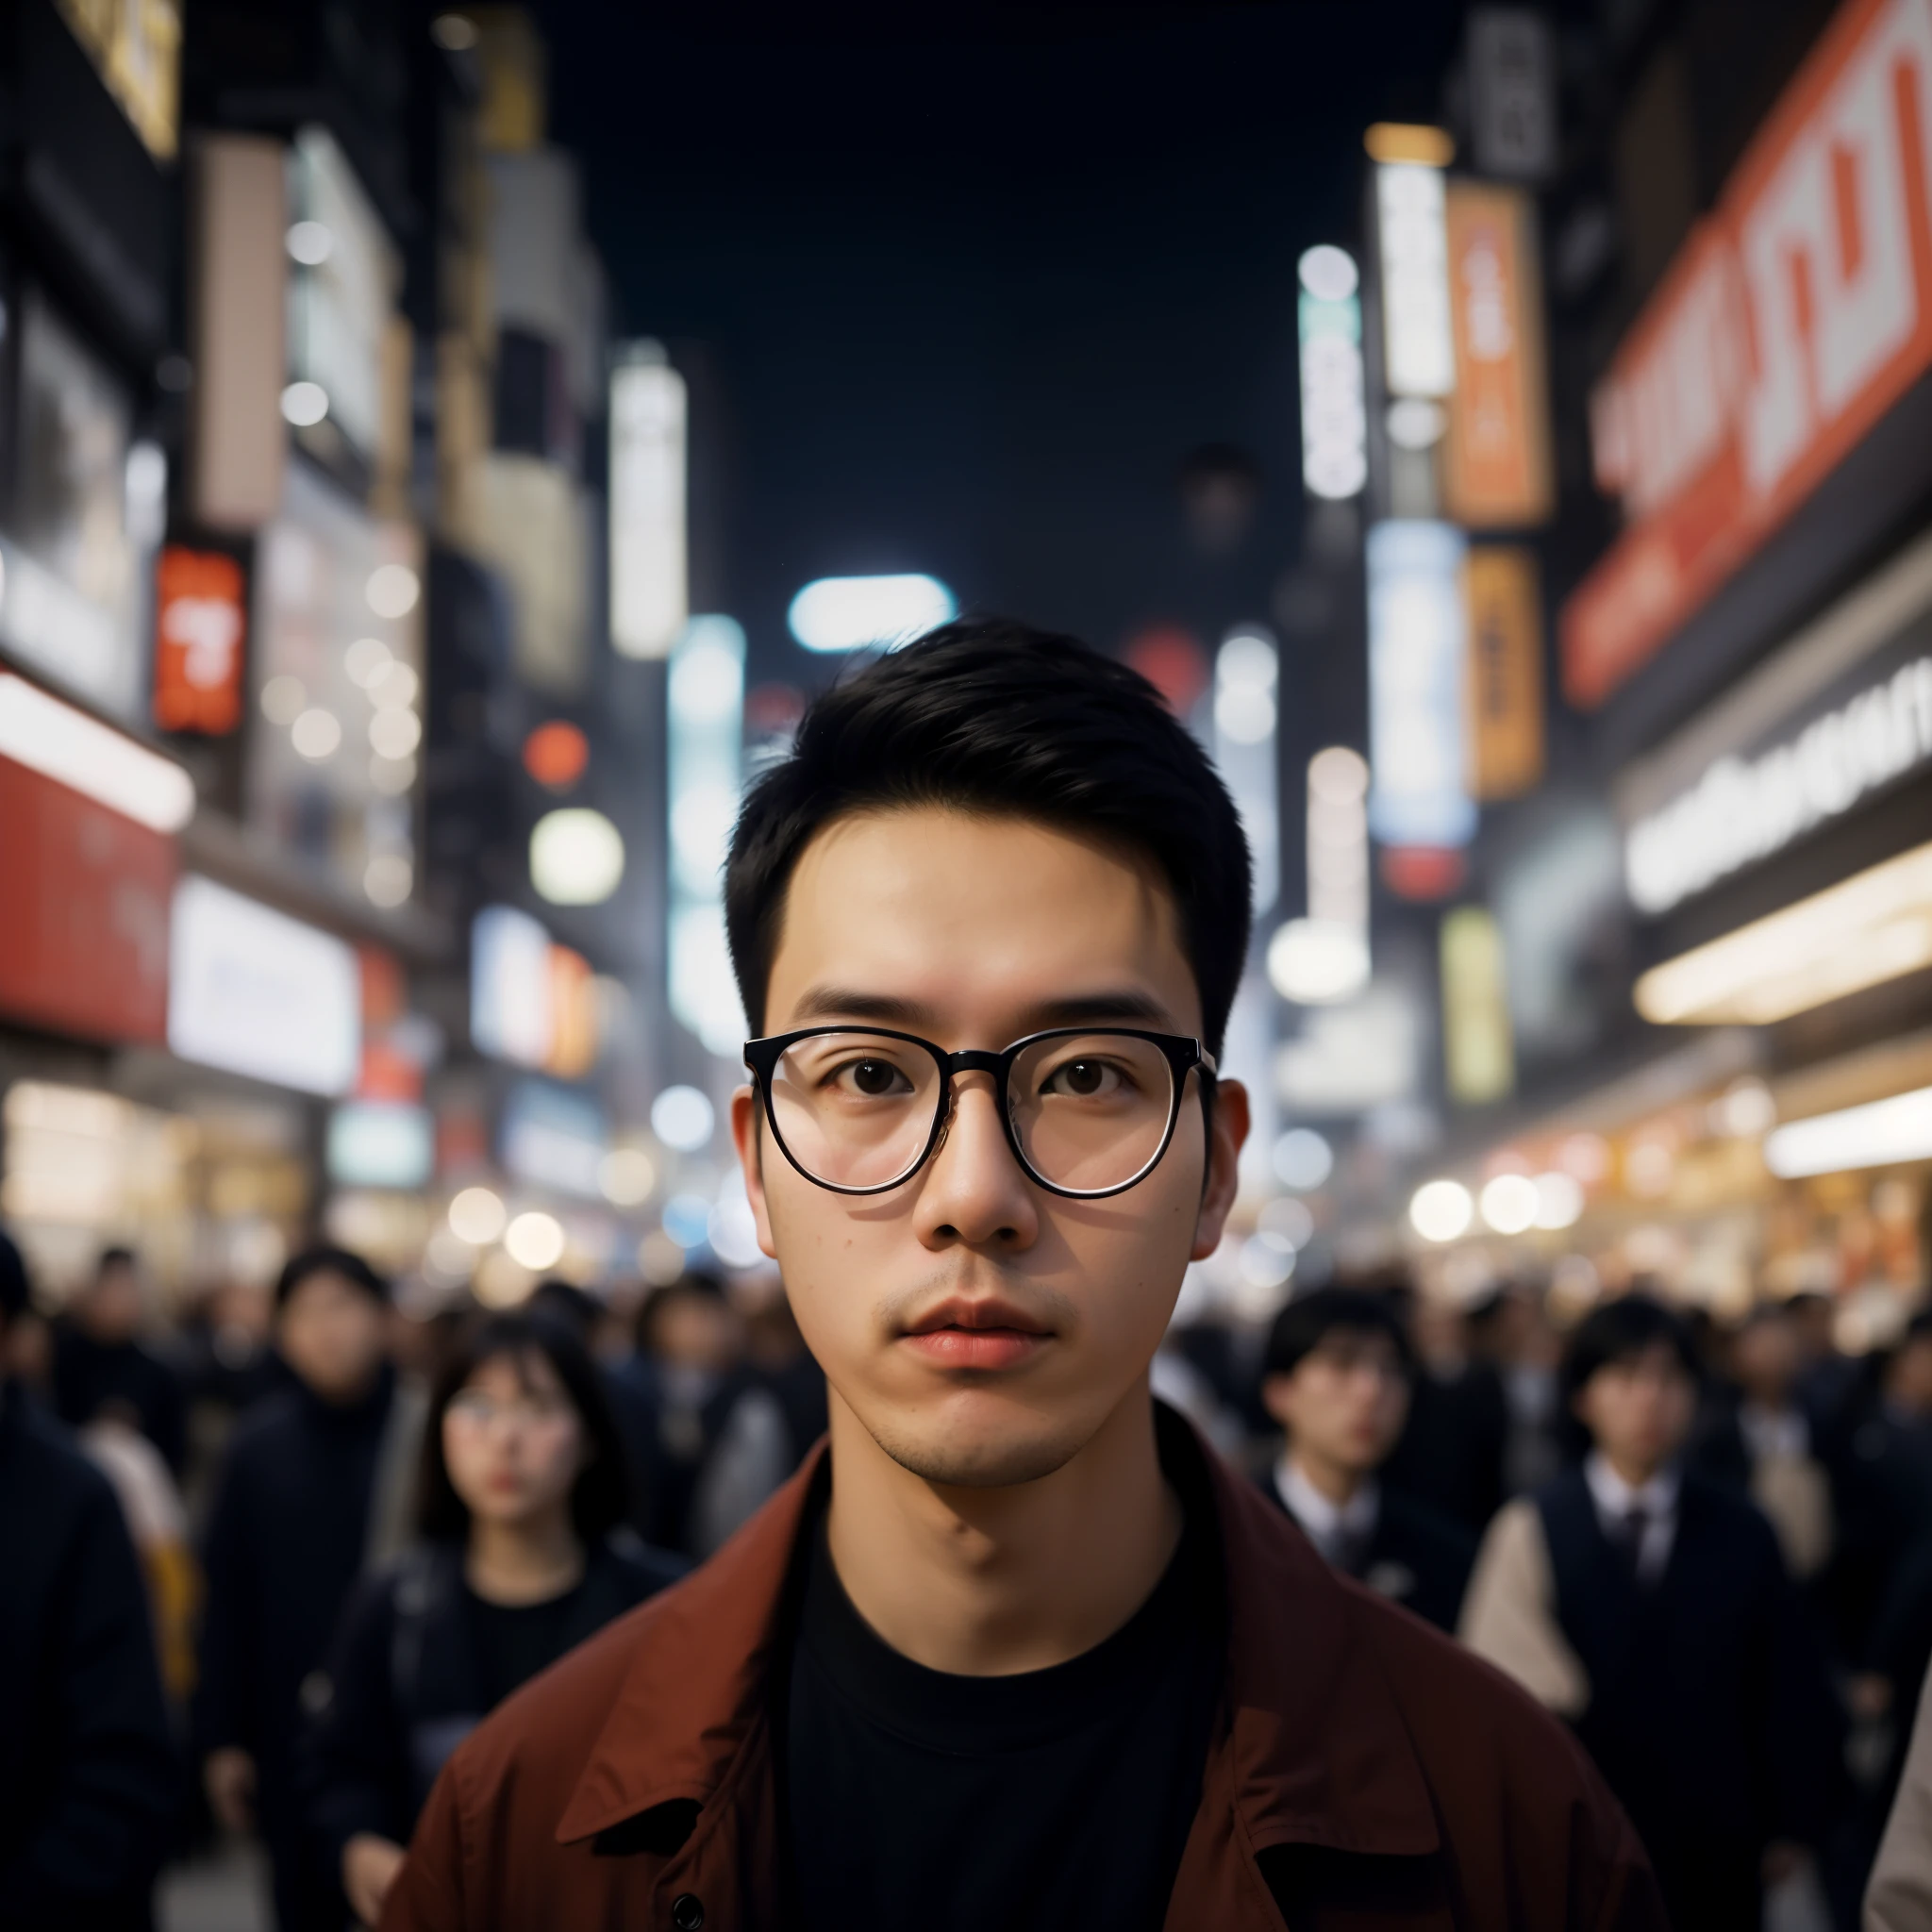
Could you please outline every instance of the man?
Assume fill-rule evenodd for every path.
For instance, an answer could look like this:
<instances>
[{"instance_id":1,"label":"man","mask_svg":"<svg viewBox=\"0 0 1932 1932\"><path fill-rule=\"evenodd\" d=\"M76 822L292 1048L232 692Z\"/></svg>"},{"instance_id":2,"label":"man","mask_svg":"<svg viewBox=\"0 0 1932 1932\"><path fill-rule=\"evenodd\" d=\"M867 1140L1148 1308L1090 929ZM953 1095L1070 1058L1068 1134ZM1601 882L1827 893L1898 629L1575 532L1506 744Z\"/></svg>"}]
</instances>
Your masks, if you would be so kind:
<instances>
[{"instance_id":1,"label":"man","mask_svg":"<svg viewBox=\"0 0 1932 1932\"><path fill-rule=\"evenodd\" d=\"M116 1246L101 1253L92 1281L81 1291L57 1327L54 1378L56 1403L62 1421L78 1430L105 1416L125 1422L153 1442L177 1481L182 1473L187 1444L185 1394L175 1372L142 1343L143 1299L138 1262L131 1249Z\"/></svg>"},{"instance_id":2,"label":"man","mask_svg":"<svg viewBox=\"0 0 1932 1932\"><path fill-rule=\"evenodd\" d=\"M1486 1540L1462 1615L1463 1639L1567 1717L1641 1833L1675 1925L1711 1932L1757 1932L1765 1884L1790 1874L1801 1845L1817 1843L1829 1821L1838 1726L1821 1656L1805 1624L1770 1525L1750 1503L1681 1465L1696 1410L1698 1366L1685 1327L1658 1302L1634 1294L1598 1308L1575 1330L1564 1358L1561 1391L1588 1452L1578 1467L1502 1511Z\"/></svg>"},{"instance_id":3,"label":"man","mask_svg":"<svg viewBox=\"0 0 1932 1932\"><path fill-rule=\"evenodd\" d=\"M420 1437L421 1405L401 1389L387 1359L387 1286L361 1257L318 1247L291 1258L276 1284L276 1343L296 1386L261 1403L239 1423L227 1447L206 1539L207 1599L193 1717L205 1784L215 1817L231 1831L259 1827L272 1856L280 1932L341 1926L333 1879L317 1869L306 1842L295 1774L305 1699L325 1688L319 1676L344 1602L362 1570L401 1546Z\"/></svg>"},{"instance_id":4,"label":"man","mask_svg":"<svg viewBox=\"0 0 1932 1932\"><path fill-rule=\"evenodd\" d=\"M150 1924L150 1892L179 1803L179 1769L170 1737L142 1584L118 1504L107 1480L54 1426L35 1417L11 1379L0 1374L0 1924L13 1932L139 1932ZM28 1310L27 1280L18 1248L0 1233L0 1363L6 1359L8 1331Z\"/></svg>"},{"instance_id":5,"label":"man","mask_svg":"<svg viewBox=\"0 0 1932 1932\"><path fill-rule=\"evenodd\" d=\"M1277 1315L1267 1342L1262 1390L1264 1405L1284 1431L1283 1449L1268 1479L1268 1490L1334 1566L1445 1630L1454 1631L1475 1550L1474 1541L1457 1523L1377 1484L1376 1474L1404 1432L1415 1366L1407 1336L1389 1303L1371 1293L1338 1286L1291 1300Z\"/></svg>"},{"instance_id":6,"label":"man","mask_svg":"<svg viewBox=\"0 0 1932 1932\"><path fill-rule=\"evenodd\" d=\"M1471 1355L1468 1316L1460 1306L1440 1296L1417 1296L1405 1273L1396 1277L1400 1302L1410 1323L1417 1366L1411 1378L1407 1423L1382 1473L1385 1485L1459 1525L1474 1544L1502 1502L1510 1415L1502 1381L1492 1363Z\"/></svg>"},{"instance_id":7,"label":"man","mask_svg":"<svg viewBox=\"0 0 1932 1932\"><path fill-rule=\"evenodd\" d=\"M383 1922L387 1931L619 1924L640 1927L1260 1927L1403 1926L1652 1928L1663 1923L1641 1848L1575 1746L1517 1693L1433 1632L1334 1574L1278 1512L1151 1398L1146 1378L1190 1260L1214 1249L1233 1199L1248 1101L1213 1068L1246 949L1250 867L1232 805L1197 745L1138 676L1069 641L1002 623L960 623L877 660L820 699L742 810L725 879L732 954L755 1040L732 1119L761 1244L779 1263L803 1335L830 1383L830 1443L700 1572L520 1692L456 1754L432 1795Z\"/></svg>"}]
</instances>

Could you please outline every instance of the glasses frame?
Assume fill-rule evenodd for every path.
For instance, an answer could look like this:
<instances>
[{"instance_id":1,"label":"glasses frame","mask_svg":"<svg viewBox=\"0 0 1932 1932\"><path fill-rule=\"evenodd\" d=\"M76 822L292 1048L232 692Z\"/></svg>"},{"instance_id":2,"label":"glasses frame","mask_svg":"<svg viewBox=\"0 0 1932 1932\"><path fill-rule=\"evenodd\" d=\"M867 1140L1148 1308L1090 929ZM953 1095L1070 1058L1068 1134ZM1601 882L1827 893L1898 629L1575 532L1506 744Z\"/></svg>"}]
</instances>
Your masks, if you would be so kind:
<instances>
[{"instance_id":1,"label":"glasses frame","mask_svg":"<svg viewBox=\"0 0 1932 1932\"><path fill-rule=\"evenodd\" d=\"M1170 1146L1185 1100L1188 1074L1198 1071L1205 1113L1218 1071L1216 1060L1195 1038L1112 1025L1053 1028L1029 1035L998 1051L970 1049L953 1053L922 1036L880 1026L828 1024L744 1042L743 1055L774 1139L789 1164L812 1185L845 1196L875 1196L905 1185L925 1166L943 1142L955 1113L955 1075L974 1071L993 1074L999 1115L1008 1144L1021 1169L1035 1185L1061 1198L1086 1200L1108 1198L1138 1185L1158 1166ZM858 1034L896 1041L924 1049L939 1068L941 1087L932 1127L922 1152L898 1176L885 1183L858 1188L829 1182L809 1172L790 1149L777 1124L771 1089L777 1063L789 1047L805 1039L841 1034ZM1102 1190L1067 1189L1042 1176L1027 1158L1014 1127L1008 1083L1012 1068L1023 1052L1047 1040L1098 1036L1124 1037L1150 1043L1162 1053L1172 1074L1170 1111L1158 1146L1140 1171L1126 1180Z\"/></svg>"}]
</instances>

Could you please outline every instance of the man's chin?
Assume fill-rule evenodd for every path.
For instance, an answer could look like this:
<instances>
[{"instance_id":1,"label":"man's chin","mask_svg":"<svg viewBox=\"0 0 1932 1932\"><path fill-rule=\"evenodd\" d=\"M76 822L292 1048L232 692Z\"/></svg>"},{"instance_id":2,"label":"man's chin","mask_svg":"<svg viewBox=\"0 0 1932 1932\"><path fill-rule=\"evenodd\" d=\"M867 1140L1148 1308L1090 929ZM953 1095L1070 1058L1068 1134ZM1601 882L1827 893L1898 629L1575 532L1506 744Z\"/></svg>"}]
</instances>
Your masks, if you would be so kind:
<instances>
[{"instance_id":1,"label":"man's chin","mask_svg":"<svg viewBox=\"0 0 1932 1932\"><path fill-rule=\"evenodd\" d=\"M984 1489L1009 1487L1039 1480L1060 1469L1084 1448L1088 1436L1064 1422L1055 1424L1034 1411L1011 1408L1004 1416L963 1419L956 1414L861 1417L864 1425L883 1453L908 1472L936 1486Z\"/></svg>"}]
</instances>

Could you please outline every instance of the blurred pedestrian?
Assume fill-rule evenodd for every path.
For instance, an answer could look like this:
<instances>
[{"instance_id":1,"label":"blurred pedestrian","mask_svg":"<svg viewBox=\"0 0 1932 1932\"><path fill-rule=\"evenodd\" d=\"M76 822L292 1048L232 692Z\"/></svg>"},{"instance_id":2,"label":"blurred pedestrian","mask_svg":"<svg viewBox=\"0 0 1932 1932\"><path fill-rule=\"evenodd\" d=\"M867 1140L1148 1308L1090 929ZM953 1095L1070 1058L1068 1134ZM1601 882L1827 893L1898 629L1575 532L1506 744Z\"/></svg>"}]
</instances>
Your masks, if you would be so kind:
<instances>
[{"instance_id":1,"label":"blurred pedestrian","mask_svg":"<svg viewBox=\"0 0 1932 1932\"><path fill-rule=\"evenodd\" d=\"M28 1408L11 1376L0 1375L0 1925L20 1932L140 1932L150 1924L150 1894L181 1799L180 1767L171 1740L144 1592L122 1513L107 1479L49 1423ZM0 1361L11 1328L28 1309L27 1279L18 1248L0 1233Z\"/></svg>"},{"instance_id":2,"label":"blurred pedestrian","mask_svg":"<svg viewBox=\"0 0 1932 1932\"><path fill-rule=\"evenodd\" d=\"M1932 1673L1928 1674L1921 1690L1900 1780L1864 1897L1863 1932L1932 1932Z\"/></svg>"},{"instance_id":3,"label":"blurred pedestrian","mask_svg":"<svg viewBox=\"0 0 1932 1932\"><path fill-rule=\"evenodd\" d=\"M276 1284L276 1344L295 1385L259 1404L237 1425L225 1454L206 1540L207 1598L194 1710L194 1734L213 1814L230 1831L258 1827L271 1852L281 1932L340 1932L335 1889L308 1859L296 1783L296 1745L304 1710L326 1687L320 1672L344 1603L361 1572L395 1554L407 1540L425 1403L397 1377L387 1357L388 1286L360 1256L322 1246L291 1257Z\"/></svg>"},{"instance_id":4,"label":"blurred pedestrian","mask_svg":"<svg viewBox=\"0 0 1932 1932\"><path fill-rule=\"evenodd\" d=\"M596 1368L572 1330L541 1313L495 1316L469 1336L441 1374L425 1428L418 1546L364 1582L350 1606L331 1654L328 1689L308 1743L308 1817L353 1912L374 1925L423 1804L446 1757L490 1708L572 1647L684 1572L684 1562L642 1544L629 1529L625 1455Z\"/></svg>"},{"instance_id":5,"label":"blurred pedestrian","mask_svg":"<svg viewBox=\"0 0 1932 1932\"><path fill-rule=\"evenodd\" d=\"M106 1412L123 1417L153 1442L178 1481L183 1469L187 1445L185 1395L175 1370L141 1340L145 1315L139 1262L131 1249L116 1245L101 1253L92 1280L79 1291L57 1324L54 1367L55 1396L59 1416L71 1427L80 1429Z\"/></svg>"},{"instance_id":6,"label":"blurred pedestrian","mask_svg":"<svg viewBox=\"0 0 1932 1932\"><path fill-rule=\"evenodd\" d=\"M693 1269L646 1298L638 1314L638 1354L626 1371L645 1392L656 1418L658 1457L654 1473L657 1492L648 1499L647 1540L659 1546L703 1555L693 1512L699 1478L742 1388L733 1379L743 1353L743 1327L716 1275Z\"/></svg>"},{"instance_id":7,"label":"blurred pedestrian","mask_svg":"<svg viewBox=\"0 0 1932 1932\"><path fill-rule=\"evenodd\" d=\"M1394 1311L1377 1296L1337 1286L1294 1298L1277 1314L1267 1341L1262 1400L1284 1432L1283 1450L1262 1485L1338 1569L1453 1633L1475 1552L1475 1539L1454 1521L1377 1482L1377 1474L1402 1432L1416 1370L1407 1338Z\"/></svg>"},{"instance_id":8,"label":"blurred pedestrian","mask_svg":"<svg viewBox=\"0 0 1932 1932\"><path fill-rule=\"evenodd\" d=\"M1389 1279L1410 1326L1415 1365L1406 1426L1383 1471L1383 1483L1391 1492L1400 1491L1436 1515L1458 1523L1473 1539L1480 1535L1503 1499L1504 1462L1508 1431L1508 1411L1500 1378L1491 1363L1472 1355L1464 1309L1441 1295L1417 1295L1405 1274ZM1359 1284L1371 1292L1382 1288L1379 1280L1366 1279Z\"/></svg>"},{"instance_id":9,"label":"blurred pedestrian","mask_svg":"<svg viewBox=\"0 0 1932 1932\"><path fill-rule=\"evenodd\" d=\"M1695 1458L1704 1472L1749 1494L1774 1525L1789 1571L1802 1582L1817 1576L1831 1557L1834 1530L1829 1477L1814 1448L1814 1427L1796 1395L1804 1360L1798 1325L1783 1304L1768 1303L1756 1307L1728 1337L1724 1351L1729 1385L1717 1391Z\"/></svg>"},{"instance_id":10,"label":"blurred pedestrian","mask_svg":"<svg viewBox=\"0 0 1932 1932\"><path fill-rule=\"evenodd\" d=\"M1486 1539L1461 1618L1464 1640L1570 1720L1644 1839L1675 1925L1710 1932L1758 1932L1765 1884L1786 1878L1831 1822L1839 1733L1821 1653L1810 1635L1769 1524L1750 1503L1683 1465L1696 1407L1700 1365L1683 1325L1657 1301L1634 1295L1599 1307L1570 1338L1560 1385L1585 1457L1533 1497L1506 1505Z\"/></svg>"},{"instance_id":11,"label":"blurred pedestrian","mask_svg":"<svg viewBox=\"0 0 1932 1932\"><path fill-rule=\"evenodd\" d=\"M1491 1362L1500 1378L1507 1416L1502 1474L1504 1495L1528 1494L1555 1476L1562 1467L1557 1388L1560 1343L1547 1314L1544 1291L1537 1285L1519 1283L1506 1288L1469 1314L1468 1323L1472 1348Z\"/></svg>"}]
</instances>

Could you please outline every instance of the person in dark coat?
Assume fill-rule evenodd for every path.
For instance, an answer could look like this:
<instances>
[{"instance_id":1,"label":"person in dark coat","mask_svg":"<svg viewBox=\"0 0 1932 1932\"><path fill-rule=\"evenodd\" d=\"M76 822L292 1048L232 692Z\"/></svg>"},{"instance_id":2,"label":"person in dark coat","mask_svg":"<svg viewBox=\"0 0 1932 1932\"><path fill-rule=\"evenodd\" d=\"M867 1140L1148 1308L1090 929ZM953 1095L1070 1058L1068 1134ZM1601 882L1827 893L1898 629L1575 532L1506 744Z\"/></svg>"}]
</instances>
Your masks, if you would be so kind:
<instances>
[{"instance_id":1,"label":"person in dark coat","mask_svg":"<svg viewBox=\"0 0 1932 1932\"><path fill-rule=\"evenodd\" d=\"M1586 1452L1576 1467L1501 1512L1485 1543L1461 1623L1464 1639L1565 1715L1630 1815L1649 1852L1674 1924L1704 1932L1757 1932L1765 1890L1825 1836L1836 1802L1840 1727L1820 1646L1805 1617L1769 1522L1748 1500L1682 1463L1696 1409L1699 1365L1687 1334L1669 1308L1635 1294L1601 1307L1577 1328L1565 1354L1561 1389Z\"/></svg>"},{"instance_id":2,"label":"person in dark coat","mask_svg":"<svg viewBox=\"0 0 1932 1932\"><path fill-rule=\"evenodd\" d=\"M1474 1540L1454 1521L1378 1483L1377 1473L1403 1430L1415 1367L1406 1333L1394 1310L1377 1295L1338 1286L1291 1300L1276 1316L1264 1357L1263 1402L1284 1431L1284 1448L1262 1485L1338 1568L1446 1630L1454 1631L1475 1551Z\"/></svg>"},{"instance_id":3,"label":"person in dark coat","mask_svg":"<svg viewBox=\"0 0 1932 1932\"><path fill-rule=\"evenodd\" d=\"M143 1586L119 1506L106 1477L29 1406L11 1379L0 1374L0 1924L12 1932L140 1932L151 1924L149 1895L181 1802L181 1767L172 1745ZM27 1311L27 1281L18 1249L0 1233L0 1362L5 1360L8 1328Z\"/></svg>"},{"instance_id":4,"label":"person in dark coat","mask_svg":"<svg viewBox=\"0 0 1932 1932\"><path fill-rule=\"evenodd\" d=\"M1391 1299L1408 1321L1417 1358L1406 1424L1381 1473L1385 1487L1459 1524L1474 1542L1502 1502L1510 1427L1509 1404L1495 1364L1471 1353L1468 1320L1461 1307L1438 1297L1417 1296L1402 1275ZM1374 1291L1375 1281L1359 1284Z\"/></svg>"},{"instance_id":5,"label":"person in dark coat","mask_svg":"<svg viewBox=\"0 0 1932 1932\"><path fill-rule=\"evenodd\" d=\"M440 1377L425 1424L419 1506L420 1544L364 1582L346 1613L328 1665L329 1691L308 1739L308 1813L329 1871L339 1874L350 1907L363 1923L375 1924L420 1810L448 1754L502 1698L595 1631L684 1573L685 1561L643 1544L629 1529L625 1453L599 1374L575 1333L541 1311L494 1317L467 1338Z\"/></svg>"},{"instance_id":6,"label":"person in dark coat","mask_svg":"<svg viewBox=\"0 0 1932 1932\"><path fill-rule=\"evenodd\" d=\"M399 1460L412 1476L417 1447L386 1351L388 1307L385 1282L358 1256L321 1247L291 1258L276 1285L276 1341L297 1385L258 1404L238 1424L226 1449L205 1541L206 1603L192 1728L213 1814L229 1830L259 1829L271 1853L280 1932L339 1932L341 1916L334 1884L308 1858L295 1774L304 1703L319 1695L322 1667L342 1607L369 1559Z\"/></svg>"},{"instance_id":7,"label":"person in dark coat","mask_svg":"<svg viewBox=\"0 0 1932 1932\"><path fill-rule=\"evenodd\" d=\"M101 1254L92 1281L83 1289L56 1328L54 1396L60 1420L78 1430L108 1412L124 1418L154 1444L177 1480L182 1474L187 1445L186 1397L176 1373L139 1339L142 1317L142 1291L137 1257L126 1247L110 1247Z\"/></svg>"}]
</instances>

